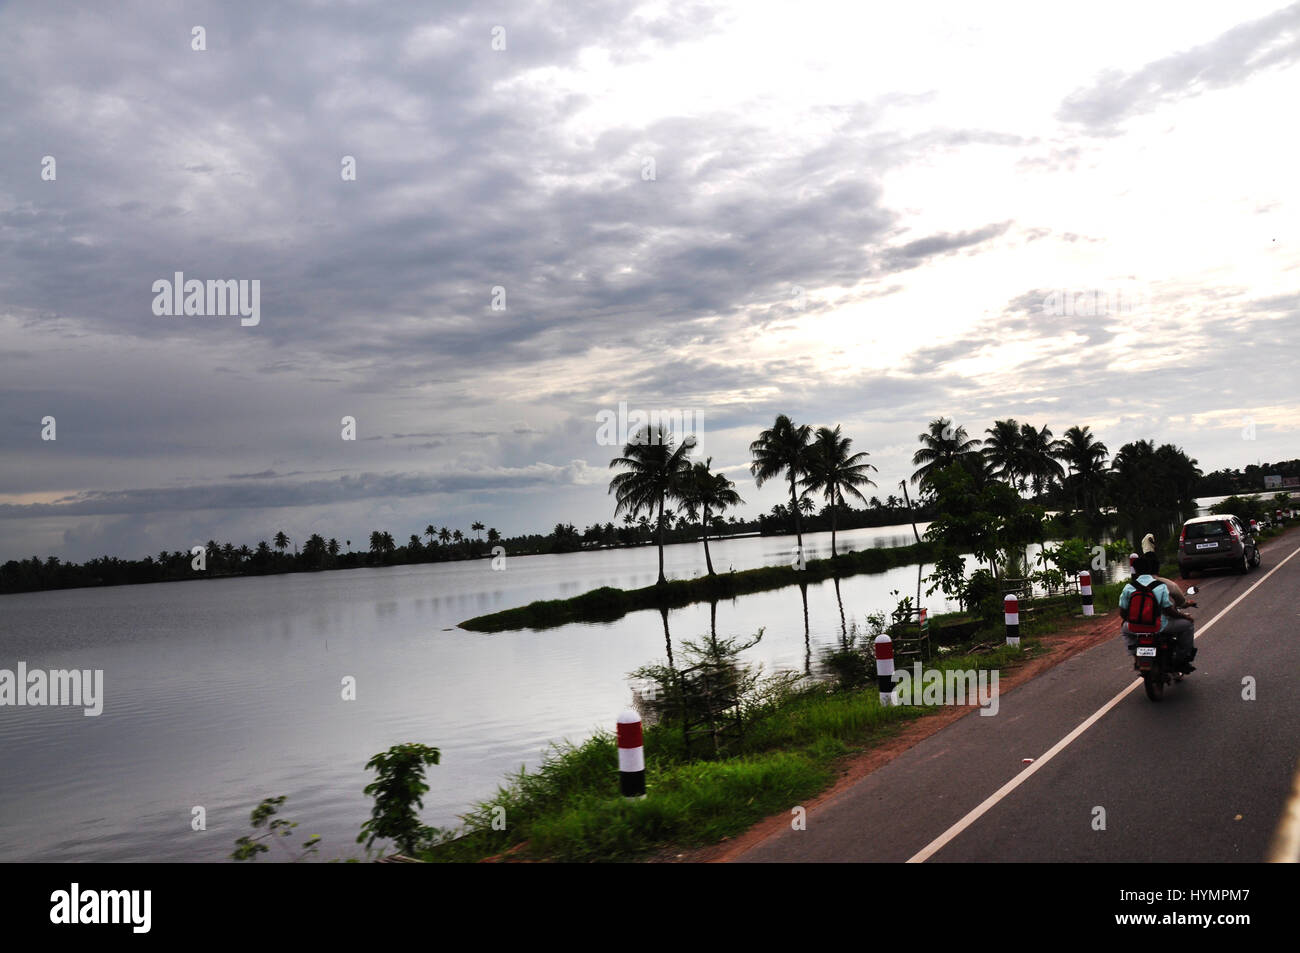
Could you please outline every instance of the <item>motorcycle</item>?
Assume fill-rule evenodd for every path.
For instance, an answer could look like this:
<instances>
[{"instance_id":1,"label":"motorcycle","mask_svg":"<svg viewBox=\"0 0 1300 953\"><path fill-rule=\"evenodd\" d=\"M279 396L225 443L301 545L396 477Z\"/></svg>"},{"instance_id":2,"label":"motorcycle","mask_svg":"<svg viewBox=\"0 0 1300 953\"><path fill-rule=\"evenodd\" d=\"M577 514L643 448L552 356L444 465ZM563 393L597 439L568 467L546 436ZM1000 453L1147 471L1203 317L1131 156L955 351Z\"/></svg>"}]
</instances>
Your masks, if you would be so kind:
<instances>
[{"instance_id":1,"label":"motorcycle","mask_svg":"<svg viewBox=\"0 0 1300 953\"><path fill-rule=\"evenodd\" d=\"M1156 702L1162 700L1165 686L1173 682L1182 681L1183 675L1175 670L1173 659L1174 648L1172 639L1165 633L1137 634L1137 642L1134 667L1143 678L1144 688L1148 698ZM1185 590L1187 595L1192 597L1198 590L1194 585ZM1197 602L1188 600L1184 608L1197 607Z\"/></svg>"}]
</instances>

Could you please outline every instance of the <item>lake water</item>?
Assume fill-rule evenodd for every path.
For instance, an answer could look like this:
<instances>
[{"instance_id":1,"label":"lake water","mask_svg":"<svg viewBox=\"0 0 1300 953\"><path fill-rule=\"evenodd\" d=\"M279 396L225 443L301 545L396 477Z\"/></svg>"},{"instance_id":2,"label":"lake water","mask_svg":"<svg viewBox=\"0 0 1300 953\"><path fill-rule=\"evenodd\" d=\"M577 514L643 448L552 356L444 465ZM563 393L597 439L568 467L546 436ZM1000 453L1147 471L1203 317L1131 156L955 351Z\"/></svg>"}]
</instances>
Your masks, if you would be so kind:
<instances>
[{"instance_id":1,"label":"lake water","mask_svg":"<svg viewBox=\"0 0 1300 953\"><path fill-rule=\"evenodd\" d=\"M420 742L442 748L442 764L429 768L425 823L446 826L522 766L535 767L549 742L586 739L631 703L631 670L667 657L663 618L655 611L633 613L615 622L486 635L455 628L470 617L539 599L567 597L604 585L634 589L658 578L654 546L507 559L504 570L492 571L489 560L0 596L0 669L103 669L103 714L87 718L80 708L0 707L0 861L221 861L248 828L248 813L264 796L288 795L283 815L300 823L299 833L322 835L321 859L364 856L355 838L370 809L365 761L395 743ZM819 651L839 638L843 625L889 609L918 586L916 566L879 573L808 585L806 610L799 586L749 595L717 605L718 635L766 634L746 656L766 671L815 669ZM719 572L790 563L794 537L756 537L711 543L714 566ZM674 647L710 631L710 606L702 604L671 611L668 622ZM840 532L840 549L912 543L910 525ZM667 574L680 579L705 572L702 545L683 543L665 549ZM829 555L829 533L804 536L810 559ZM343 700L343 679L355 678L356 700ZM938 595L924 600L933 612L951 608ZM192 830L195 807L206 815L206 830Z\"/></svg>"}]
</instances>

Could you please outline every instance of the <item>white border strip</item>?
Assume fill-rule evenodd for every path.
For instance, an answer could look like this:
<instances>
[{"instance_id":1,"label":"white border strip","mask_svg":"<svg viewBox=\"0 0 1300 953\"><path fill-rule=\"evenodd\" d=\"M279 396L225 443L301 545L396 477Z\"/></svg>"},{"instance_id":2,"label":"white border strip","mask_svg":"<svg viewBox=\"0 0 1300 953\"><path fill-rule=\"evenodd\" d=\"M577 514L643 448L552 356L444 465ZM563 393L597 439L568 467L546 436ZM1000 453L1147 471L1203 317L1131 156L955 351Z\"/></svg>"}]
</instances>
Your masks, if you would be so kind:
<instances>
[{"instance_id":1,"label":"white border strip","mask_svg":"<svg viewBox=\"0 0 1300 953\"><path fill-rule=\"evenodd\" d=\"M911 857L906 863L922 863L929 859L1018 787L1101 718L1143 682L1136 678L1131 684L1120 692L1054 745L1051 749L1014 777L942 834ZM1196 638L1204 634L1220 619L1267 580L1300 551L1299 546L1203 626L1197 626Z\"/></svg>"}]
</instances>

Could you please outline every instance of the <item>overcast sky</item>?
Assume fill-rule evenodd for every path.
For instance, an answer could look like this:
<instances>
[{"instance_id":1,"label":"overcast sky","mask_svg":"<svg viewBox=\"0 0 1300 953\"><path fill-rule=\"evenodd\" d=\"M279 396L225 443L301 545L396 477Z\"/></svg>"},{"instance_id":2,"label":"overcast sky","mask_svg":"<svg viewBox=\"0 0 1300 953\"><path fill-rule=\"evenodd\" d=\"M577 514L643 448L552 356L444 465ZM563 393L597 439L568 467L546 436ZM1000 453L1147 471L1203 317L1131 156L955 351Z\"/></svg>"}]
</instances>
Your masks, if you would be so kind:
<instances>
[{"instance_id":1,"label":"overcast sky","mask_svg":"<svg viewBox=\"0 0 1300 953\"><path fill-rule=\"evenodd\" d=\"M466 530L477 519L505 534L613 519L608 464L617 449L597 443L597 415L619 407L679 409L703 422L703 450L734 479L751 515L781 500L781 486L753 487L747 445L777 415L842 427L878 468L879 495L895 492L929 419L949 415L976 435L1008 415L1056 431L1087 424L1113 449L1138 437L1177 443L1209 469L1300 456L1296 318L1300 313L1300 158L1294 116L1300 97L1300 7L1272 2L1039 4L254 2L66 4L45 0L0 6L0 558L144 554L215 539L252 545L282 529L297 543L315 531L363 547L372 528L405 538L430 523ZM243 327L238 316L156 316L154 281L188 278L259 280L260 323ZM1110 313L1084 319L1053 304L1097 290ZM357 440L342 440L342 417L355 417ZM44 417L55 417L55 440L42 440Z\"/></svg>"}]
</instances>

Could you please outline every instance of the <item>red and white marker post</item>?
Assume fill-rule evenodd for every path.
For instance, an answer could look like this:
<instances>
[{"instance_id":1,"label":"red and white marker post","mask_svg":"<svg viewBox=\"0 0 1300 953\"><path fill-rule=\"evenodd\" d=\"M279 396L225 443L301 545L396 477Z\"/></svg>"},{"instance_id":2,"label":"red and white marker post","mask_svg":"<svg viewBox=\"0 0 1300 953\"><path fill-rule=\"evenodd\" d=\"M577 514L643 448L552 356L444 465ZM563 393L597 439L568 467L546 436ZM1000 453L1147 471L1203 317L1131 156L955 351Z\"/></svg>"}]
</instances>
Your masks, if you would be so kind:
<instances>
[{"instance_id":1,"label":"red and white marker post","mask_svg":"<svg viewBox=\"0 0 1300 953\"><path fill-rule=\"evenodd\" d=\"M1080 589L1082 604L1082 612L1084 616L1094 616L1094 604L1090 572L1085 570L1080 573L1079 578Z\"/></svg>"},{"instance_id":2,"label":"red and white marker post","mask_svg":"<svg viewBox=\"0 0 1300 953\"><path fill-rule=\"evenodd\" d=\"M895 703L893 678L894 672L894 656L891 637L886 634L880 634L874 641L877 678L881 707L889 707Z\"/></svg>"},{"instance_id":3,"label":"red and white marker post","mask_svg":"<svg viewBox=\"0 0 1300 953\"><path fill-rule=\"evenodd\" d=\"M1006 644L1018 647L1020 643L1019 626L1018 597L1013 594L1007 594L1004 599L1004 616L1006 627Z\"/></svg>"},{"instance_id":4,"label":"red and white marker post","mask_svg":"<svg viewBox=\"0 0 1300 953\"><path fill-rule=\"evenodd\" d=\"M631 799L645 797L646 793L643 737L641 716L635 711L629 709L619 715L617 721L617 741L621 792L624 797Z\"/></svg>"}]
</instances>

